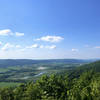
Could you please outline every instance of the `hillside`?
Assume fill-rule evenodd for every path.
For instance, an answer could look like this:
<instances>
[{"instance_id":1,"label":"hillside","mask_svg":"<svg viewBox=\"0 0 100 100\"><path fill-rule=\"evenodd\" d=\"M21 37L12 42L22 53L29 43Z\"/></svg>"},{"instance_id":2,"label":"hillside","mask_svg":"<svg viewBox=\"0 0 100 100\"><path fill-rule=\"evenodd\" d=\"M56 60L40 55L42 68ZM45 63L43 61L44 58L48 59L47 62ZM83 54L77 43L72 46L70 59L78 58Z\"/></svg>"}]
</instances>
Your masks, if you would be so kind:
<instances>
[{"instance_id":1,"label":"hillside","mask_svg":"<svg viewBox=\"0 0 100 100\"><path fill-rule=\"evenodd\" d=\"M70 78L68 74L60 74L54 75L54 74L49 76L45 75L43 75L40 79L35 82L32 81L27 83L28 84L21 84L20 86L11 88L1 88L0 91L0 100L100 100L100 67L99 69L100 65L100 61L98 61L93 63L84 65L79 67L72 71L77 71L73 74L70 73L70 74L73 78ZM77 77L75 77L75 76L80 75ZM75 75L74 77L73 76L74 75Z\"/></svg>"},{"instance_id":2,"label":"hillside","mask_svg":"<svg viewBox=\"0 0 100 100\"><path fill-rule=\"evenodd\" d=\"M66 63L64 64L68 63L67 64L77 63L81 64L79 63L87 63L95 61L96 60L88 60L74 59L57 59L43 60L39 60L25 59L0 59L0 67L7 67L12 66L16 66L20 65L18 66L29 65L35 64L39 63L37 64L42 63L47 63L47 64L51 63L49 64L54 63Z\"/></svg>"},{"instance_id":3,"label":"hillside","mask_svg":"<svg viewBox=\"0 0 100 100\"><path fill-rule=\"evenodd\" d=\"M91 62L93 63L83 65L75 69L70 72L69 71L69 76L72 78L77 78L78 77L84 72L92 70L97 73L98 72L100 72L100 61L95 61L97 62Z\"/></svg>"},{"instance_id":4,"label":"hillside","mask_svg":"<svg viewBox=\"0 0 100 100\"><path fill-rule=\"evenodd\" d=\"M91 62L94 60L87 60L71 59L58 59L42 60L37 60L21 59L1 59L0 62L0 82L3 82L1 83L0 83L0 87L5 86L2 83L7 84L4 82L8 82L8 86L10 84L15 84L16 86L17 82L19 85L19 83L23 83L33 80L35 81L41 77L41 75L46 75L57 74L69 72L76 68L77 67L81 65L83 65Z\"/></svg>"}]
</instances>

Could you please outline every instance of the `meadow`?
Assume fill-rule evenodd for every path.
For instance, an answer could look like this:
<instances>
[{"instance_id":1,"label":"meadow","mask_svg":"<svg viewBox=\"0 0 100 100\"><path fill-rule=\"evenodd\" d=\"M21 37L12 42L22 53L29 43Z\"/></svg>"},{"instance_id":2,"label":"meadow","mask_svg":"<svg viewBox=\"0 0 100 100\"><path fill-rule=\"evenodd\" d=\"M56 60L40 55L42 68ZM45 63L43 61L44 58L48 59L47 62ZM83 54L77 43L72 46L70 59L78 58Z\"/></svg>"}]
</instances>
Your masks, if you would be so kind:
<instances>
[{"instance_id":1,"label":"meadow","mask_svg":"<svg viewBox=\"0 0 100 100\"><path fill-rule=\"evenodd\" d=\"M43 61L45 60L40 61L26 60L7 60L5 61L1 60L0 63L0 87L5 86L16 86L20 84L20 83L24 83L32 81L36 81L38 79L43 75L48 75L48 76L52 74L58 74L66 72L69 72L77 67L86 63L88 63L87 61L79 60L74 60L76 61L72 60L47 60Z\"/></svg>"}]
</instances>

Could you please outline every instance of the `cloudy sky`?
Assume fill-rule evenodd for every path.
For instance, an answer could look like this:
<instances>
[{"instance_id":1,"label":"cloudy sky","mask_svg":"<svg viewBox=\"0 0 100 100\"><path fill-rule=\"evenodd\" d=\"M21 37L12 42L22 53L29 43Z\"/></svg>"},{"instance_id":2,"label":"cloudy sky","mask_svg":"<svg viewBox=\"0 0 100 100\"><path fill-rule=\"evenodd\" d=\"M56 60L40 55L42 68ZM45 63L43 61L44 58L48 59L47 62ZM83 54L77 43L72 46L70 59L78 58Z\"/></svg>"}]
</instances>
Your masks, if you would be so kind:
<instances>
[{"instance_id":1,"label":"cloudy sky","mask_svg":"<svg viewBox=\"0 0 100 100\"><path fill-rule=\"evenodd\" d=\"M70 58L79 58L83 59L94 58L100 58L100 0L0 0L0 59L41 59Z\"/></svg>"}]
</instances>

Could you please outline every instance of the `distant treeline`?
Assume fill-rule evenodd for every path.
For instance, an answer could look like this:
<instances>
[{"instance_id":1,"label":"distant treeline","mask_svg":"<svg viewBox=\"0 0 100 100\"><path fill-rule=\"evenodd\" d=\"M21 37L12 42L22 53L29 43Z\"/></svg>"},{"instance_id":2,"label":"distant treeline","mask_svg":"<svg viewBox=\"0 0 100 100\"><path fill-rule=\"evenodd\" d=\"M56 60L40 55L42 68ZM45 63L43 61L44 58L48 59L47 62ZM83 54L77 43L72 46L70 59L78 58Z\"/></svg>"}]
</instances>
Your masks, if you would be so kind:
<instances>
[{"instance_id":1,"label":"distant treeline","mask_svg":"<svg viewBox=\"0 0 100 100\"><path fill-rule=\"evenodd\" d=\"M43 60L36 60L22 59L14 59L16 60L12 59L0 59L0 67L5 67L14 66L18 66L29 65L41 63L72 63L70 64L75 63L88 63L96 60L87 60L73 59L57 59Z\"/></svg>"}]
</instances>

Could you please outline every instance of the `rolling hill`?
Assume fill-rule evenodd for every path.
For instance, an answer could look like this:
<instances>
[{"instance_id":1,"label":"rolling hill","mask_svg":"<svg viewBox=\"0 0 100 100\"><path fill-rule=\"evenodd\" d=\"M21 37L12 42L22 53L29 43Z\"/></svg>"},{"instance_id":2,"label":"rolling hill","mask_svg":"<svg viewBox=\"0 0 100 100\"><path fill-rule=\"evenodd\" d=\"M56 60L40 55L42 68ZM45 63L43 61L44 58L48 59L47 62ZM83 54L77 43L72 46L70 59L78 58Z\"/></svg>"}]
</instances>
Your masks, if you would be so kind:
<instances>
[{"instance_id":1,"label":"rolling hill","mask_svg":"<svg viewBox=\"0 0 100 100\"><path fill-rule=\"evenodd\" d=\"M81 64L79 63L89 63L94 61L96 60L89 60L75 59L57 59L43 60L39 60L25 59L0 59L0 67L4 67L15 66L20 65L18 66L29 65L40 63L49 63L47 64L51 63L49 64L54 63L63 63L68 64L77 63Z\"/></svg>"}]
</instances>

